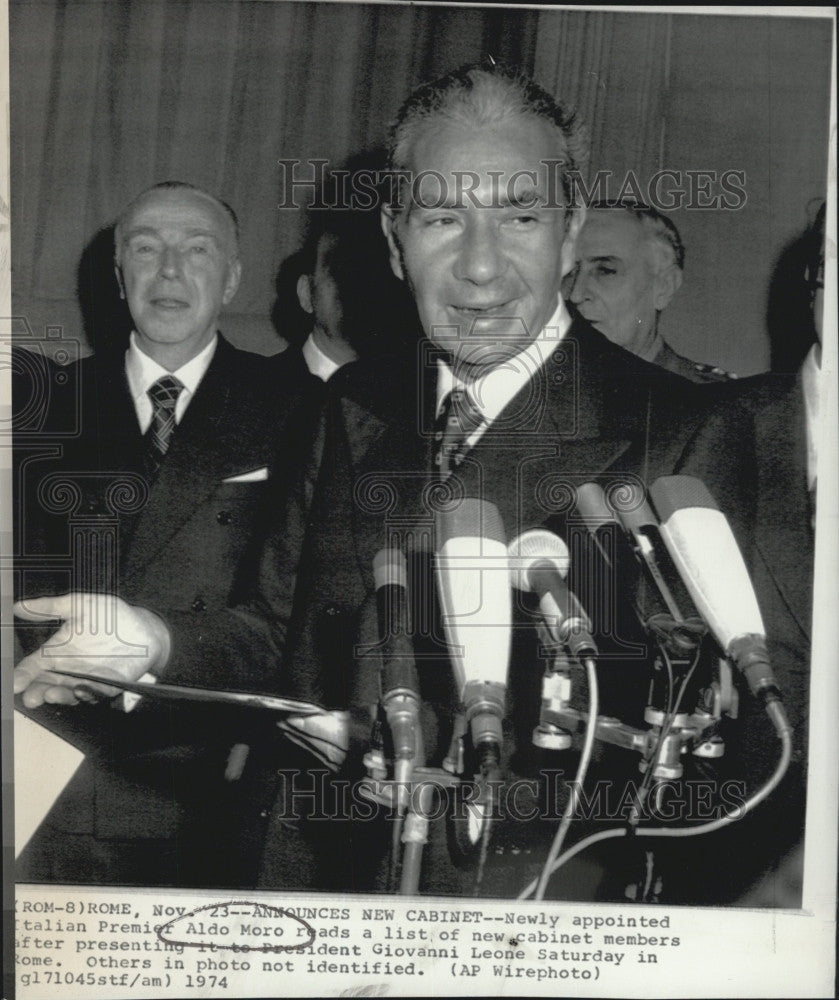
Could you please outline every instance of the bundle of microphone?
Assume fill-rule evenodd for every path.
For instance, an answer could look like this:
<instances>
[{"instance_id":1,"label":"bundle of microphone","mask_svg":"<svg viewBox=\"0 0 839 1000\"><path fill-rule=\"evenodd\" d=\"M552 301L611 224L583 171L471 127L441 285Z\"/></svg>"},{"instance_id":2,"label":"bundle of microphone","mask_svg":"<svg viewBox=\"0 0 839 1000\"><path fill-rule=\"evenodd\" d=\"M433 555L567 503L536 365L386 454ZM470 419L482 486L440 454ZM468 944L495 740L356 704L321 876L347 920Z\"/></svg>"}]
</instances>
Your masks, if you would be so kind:
<instances>
[{"instance_id":1,"label":"bundle of microphone","mask_svg":"<svg viewBox=\"0 0 839 1000\"><path fill-rule=\"evenodd\" d=\"M535 595L539 629L555 652L544 689L557 690L549 681L573 667L586 668L589 693L588 712L575 712L564 698L548 697L533 742L551 748L570 748L572 729L584 729L583 747L569 802L537 886L527 887L541 897L553 870L584 845L559 853L575 809L574 790L581 788L595 738L641 752L642 769L668 771L663 753L668 745L672 767L688 749L700 756L721 752L713 738L715 718L728 707L725 699L699 714L679 713L671 673L667 697L659 710L652 704L646 717L658 737L598 718L596 662L604 623L592 620L566 582L571 561L567 542L542 526L527 530L508 542L497 506L486 500L470 497L435 514L435 577L441 616L458 702L453 744L444 764L453 785L479 784L471 835L481 874L496 812L491 794L500 786L504 765L504 727L513 623L514 591ZM673 653L694 664L709 633L720 662L733 664L769 715L782 747L775 773L739 810L716 821L687 828L639 828L642 835L695 835L734 821L762 801L778 784L790 760L791 734L767 651L766 633L750 576L729 523L701 480L673 475L655 480L647 494L640 487L627 503L611 504L598 483L585 483L576 487L576 515L587 537L586 560L595 558L599 573L614 581L614 592L670 665ZM422 785L430 773L424 758L417 667L412 654L411 601L405 555L397 546L379 551L374 564L381 652L381 716L390 731L396 789ZM397 793L398 822L393 851L403 845L401 892L415 892L419 884L419 864L428 824L422 797ZM639 576L656 597L656 613L641 608L637 593ZM592 839L625 835L625 828ZM630 561L636 576L623 572Z\"/></svg>"}]
</instances>

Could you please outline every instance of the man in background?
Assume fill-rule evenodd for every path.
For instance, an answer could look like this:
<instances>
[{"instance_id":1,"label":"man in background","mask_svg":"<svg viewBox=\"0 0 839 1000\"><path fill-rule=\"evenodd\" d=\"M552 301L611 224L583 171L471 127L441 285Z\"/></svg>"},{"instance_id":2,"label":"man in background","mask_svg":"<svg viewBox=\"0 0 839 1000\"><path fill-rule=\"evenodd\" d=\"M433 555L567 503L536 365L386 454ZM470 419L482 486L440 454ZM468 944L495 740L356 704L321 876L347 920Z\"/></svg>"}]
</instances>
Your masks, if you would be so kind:
<instances>
[{"instance_id":1,"label":"man in background","mask_svg":"<svg viewBox=\"0 0 839 1000\"><path fill-rule=\"evenodd\" d=\"M285 482L307 442L309 377L296 353L267 358L233 348L218 332L219 315L237 292L242 271L237 220L231 208L214 196L186 183L166 182L142 192L126 207L115 225L114 252L117 279L134 321L128 350L104 350L80 362L70 381L81 385L80 431L58 462L29 468L26 495L41 498L21 511L45 556L44 569L25 576L16 613L25 621L64 620L52 638L21 660L15 671L15 691L38 718L88 730L84 743L90 754L19 861L19 880L161 885L247 884L259 846L258 753L248 754L248 742L261 731L252 722L202 708L166 707L147 697L129 712L109 710L124 703L116 690L50 673L52 667L132 680L152 679L170 651L158 614L190 622L199 642L203 625L235 598L267 527L267 514L285 495ZM212 685L199 660L191 683ZM71 565L59 580L49 571L57 558ZM235 676L216 676L216 686L238 686Z\"/></svg>"},{"instance_id":2,"label":"man in background","mask_svg":"<svg viewBox=\"0 0 839 1000\"><path fill-rule=\"evenodd\" d=\"M693 361L678 354L663 338L659 330L660 317L682 284L685 253L678 231L670 219L652 207L631 202L601 202L591 205L577 243L575 269L567 278L564 287L565 296L590 323L614 343L647 361L693 382L719 382L733 377L718 367Z\"/></svg>"}]
</instances>

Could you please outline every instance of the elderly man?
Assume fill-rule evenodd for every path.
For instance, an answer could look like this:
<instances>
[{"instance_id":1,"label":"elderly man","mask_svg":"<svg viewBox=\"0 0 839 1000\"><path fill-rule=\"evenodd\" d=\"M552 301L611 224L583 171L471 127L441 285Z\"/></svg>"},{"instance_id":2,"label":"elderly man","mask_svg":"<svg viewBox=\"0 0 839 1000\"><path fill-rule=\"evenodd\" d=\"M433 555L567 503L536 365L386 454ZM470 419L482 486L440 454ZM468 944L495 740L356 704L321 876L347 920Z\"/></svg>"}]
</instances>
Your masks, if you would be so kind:
<instances>
[{"instance_id":1,"label":"elderly man","mask_svg":"<svg viewBox=\"0 0 839 1000\"><path fill-rule=\"evenodd\" d=\"M680 355L664 340L659 331L660 316L682 284L685 252L678 231L672 221L652 207L631 202L601 202L591 205L577 242L575 269L564 282L565 296L591 324L613 342L643 359L694 382L717 382L733 377L718 367L693 361Z\"/></svg>"},{"instance_id":2,"label":"elderly man","mask_svg":"<svg viewBox=\"0 0 839 1000\"><path fill-rule=\"evenodd\" d=\"M247 768L242 776L243 743L228 763L241 723L206 711L162 708L145 699L130 712L116 714L104 706L52 709L38 706L75 706L115 692L51 673L53 667L137 680L163 662L169 634L157 616L193 621L197 630L231 601L265 529L269 495L277 502L297 450L305 446L310 378L296 353L269 359L234 348L218 332L219 314L235 295L241 276L236 215L223 201L190 184L169 181L142 192L125 208L115 227L115 272L134 324L128 348L101 352L80 362L72 380L81 382L80 434L28 492L40 495L44 509L28 508L23 515L40 529L47 566L67 552L68 531L73 540L72 568L50 586L35 572L15 613L25 620L64 619L50 641L24 658L15 669L15 689L37 717L89 730L84 744L93 752L20 860L19 879L143 884L240 883L248 880L248 856L240 838L257 836L243 818L259 816ZM199 664L193 683L206 681Z\"/></svg>"}]
</instances>

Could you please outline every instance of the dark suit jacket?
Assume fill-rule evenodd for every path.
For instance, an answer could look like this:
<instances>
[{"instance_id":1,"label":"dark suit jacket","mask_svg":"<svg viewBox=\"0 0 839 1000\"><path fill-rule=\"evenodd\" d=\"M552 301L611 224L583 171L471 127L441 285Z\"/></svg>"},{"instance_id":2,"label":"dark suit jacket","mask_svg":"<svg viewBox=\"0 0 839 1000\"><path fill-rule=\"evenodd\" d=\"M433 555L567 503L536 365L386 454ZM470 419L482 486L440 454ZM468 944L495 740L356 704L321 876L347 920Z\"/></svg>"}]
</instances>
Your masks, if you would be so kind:
<instances>
[{"instance_id":1,"label":"dark suit jacket","mask_svg":"<svg viewBox=\"0 0 839 1000\"><path fill-rule=\"evenodd\" d=\"M143 476L143 443L124 374L124 356L97 355L80 363L81 400L80 435L65 445L61 461L31 467L40 488L26 487L29 496L39 492L43 517L27 512L41 526L33 533L42 554L26 562L52 561L50 573L30 572L23 582L24 594L64 592L71 588L113 591L128 602L150 608L168 619L181 615L197 623L212 618L237 597L242 577L251 570L272 512L283 499L293 470L310 443L309 432L317 389L296 352L267 358L235 349L220 337L215 355L174 436L158 477L149 487ZM127 715L107 707L37 710L79 730L79 738L98 760L82 769L73 792L55 808L54 827L110 839L167 839L182 835L184 824L213 823L207 814L215 794L223 794L225 757L233 742L258 734L259 724L227 713L157 705L148 698ZM231 478L267 467L270 477L263 481L230 482ZM91 536L111 537L113 557L91 543ZM133 878L154 884L160 876L153 868ZM96 872L79 871L77 881L104 880ZM103 878L121 881L118 867ZM235 676L220 679L235 688ZM193 680L204 682L200 668Z\"/></svg>"}]
</instances>

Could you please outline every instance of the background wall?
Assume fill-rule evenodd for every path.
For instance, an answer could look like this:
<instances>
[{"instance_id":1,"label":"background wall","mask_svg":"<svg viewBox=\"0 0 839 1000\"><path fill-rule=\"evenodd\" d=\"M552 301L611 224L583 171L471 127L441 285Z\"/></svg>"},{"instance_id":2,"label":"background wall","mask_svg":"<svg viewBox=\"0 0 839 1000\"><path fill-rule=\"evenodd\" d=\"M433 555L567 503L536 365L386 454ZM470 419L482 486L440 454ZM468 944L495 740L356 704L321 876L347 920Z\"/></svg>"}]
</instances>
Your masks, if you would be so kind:
<instances>
[{"instance_id":1,"label":"background wall","mask_svg":"<svg viewBox=\"0 0 839 1000\"><path fill-rule=\"evenodd\" d=\"M242 223L245 278L223 327L237 343L268 353L282 346L270 320L279 265L300 243L303 211L279 208L282 159L326 159L336 165L381 145L388 122L412 87L459 64L488 55L520 63L547 87L579 107L592 133L592 168L612 170L617 187L630 168L644 184L658 170L744 170L747 202L739 211L679 209L672 214L687 247L686 283L662 320L665 335L680 352L748 374L767 368L766 309L770 278L781 251L807 223L808 204L825 192L831 23L826 20L431 6L171 0L11 0L11 65L13 304L18 330L28 325L38 339L57 327L69 338L107 329L115 311L107 235L96 237L135 193L154 182L177 177L216 191L234 206Z\"/></svg>"}]
</instances>

